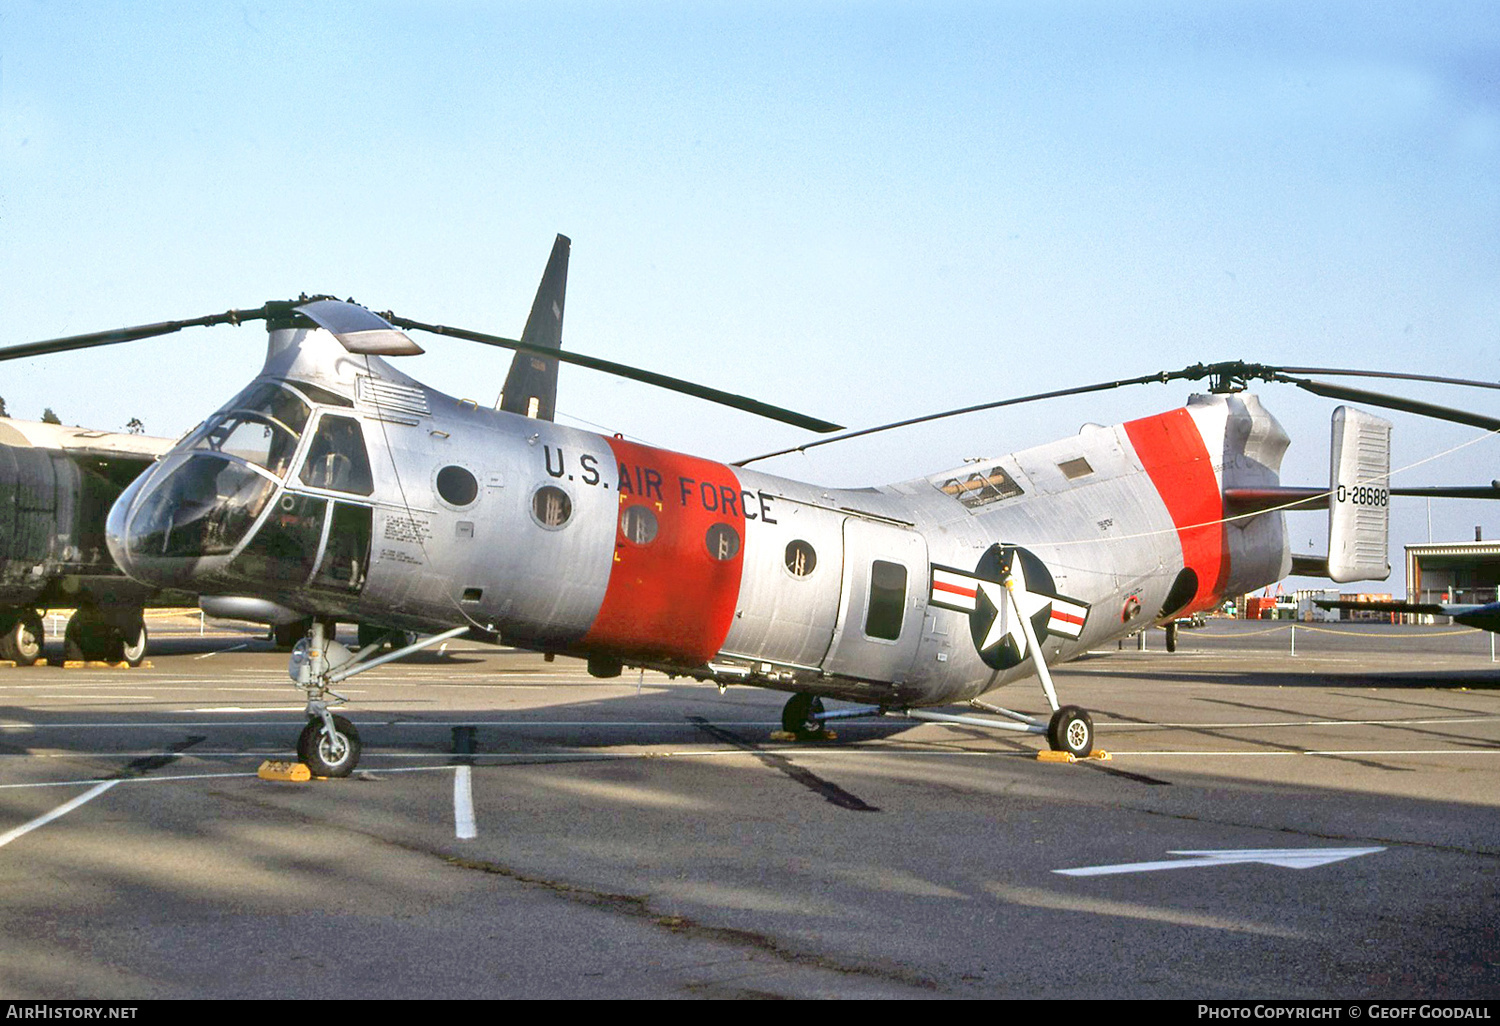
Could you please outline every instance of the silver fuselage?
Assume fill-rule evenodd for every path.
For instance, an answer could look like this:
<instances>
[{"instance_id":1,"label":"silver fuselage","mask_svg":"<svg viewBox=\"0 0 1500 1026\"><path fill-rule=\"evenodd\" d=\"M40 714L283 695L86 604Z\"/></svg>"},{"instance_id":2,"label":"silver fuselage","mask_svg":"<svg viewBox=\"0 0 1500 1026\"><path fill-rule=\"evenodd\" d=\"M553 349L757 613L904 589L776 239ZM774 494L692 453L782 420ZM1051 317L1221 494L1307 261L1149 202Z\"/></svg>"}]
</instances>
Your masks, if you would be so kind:
<instances>
[{"instance_id":1,"label":"silver fuselage","mask_svg":"<svg viewBox=\"0 0 1500 1026\"><path fill-rule=\"evenodd\" d=\"M1033 671L1030 662L997 660L981 651L979 616L932 603L933 566L983 576L996 551L1026 550L1033 586L1087 607L1078 636L1042 636L1047 661L1064 660L1165 617L1199 611L1282 578L1291 566L1280 512L1224 522L1223 489L1276 486L1287 435L1251 394L1193 396L1186 408L1112 427L1091 426L1063 440L914 480L868 489L824 488L458 401L419 384L376 357L352 356L321 330L277 330L262 376L127 490L109 516L110 549L129 575L154 586L257 597L307 613L424 632L471 624L513 645L695 676L902 706L966 700Z\"/></svg>"}]
</instances>

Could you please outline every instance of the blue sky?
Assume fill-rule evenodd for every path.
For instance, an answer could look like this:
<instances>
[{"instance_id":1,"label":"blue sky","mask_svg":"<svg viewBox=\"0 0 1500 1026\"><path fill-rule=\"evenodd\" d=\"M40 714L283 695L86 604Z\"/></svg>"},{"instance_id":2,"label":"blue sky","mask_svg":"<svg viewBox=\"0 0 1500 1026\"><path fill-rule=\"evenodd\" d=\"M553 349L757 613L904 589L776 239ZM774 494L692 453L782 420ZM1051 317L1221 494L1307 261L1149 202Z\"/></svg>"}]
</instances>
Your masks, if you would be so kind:
<instances>
[{"instance_id":1,"label":"blue sky","mask_svg":"<svg viewBox=\"0 0 1500 1026\"><path fill-rule=\"evenodd\" d=\"M570 348L703 381L858 426L951 406L1222 359L1418 371L1495 380L1500 300L1500 6L1492 3L243 3L10 3L0 8L0 344L209 313L307 292L330 292L422 320L518 334L555 233L574 239L564 341ZM67 422L117 429L136 416L156 435L188 429L259 369L264 335L248 327L199 330L122 349L56 356L0 366L0 391L14 416L36 418L49 405ZM840 485L892 481L1181 404L1190 390L1179 383L987 415L784 459L763 468ZM797 431L582 371L564 368L558 418L713 457L734 458L800 441ZM1294 437L1284 477L1294 484L1325 480L1330 402L1274 385L1259 391ZM493 403L509 358L503 353L423 338L429 353L404 367L444 391ZM1414 484L1500 477L1496 443L1488 440L1397 480ZM1395 415L1397 467L1458 445L1475 432ZM1436 538L1500 537L1492 504L1433 504ZM1408 502L1395 515L1397 542L1426 540L1426 503ZM1413 395L1494 411L1495 394L1420 387ZM1316 516L1294 518L1294 548L1322 544Z\"/></svg>"}]
</instances>

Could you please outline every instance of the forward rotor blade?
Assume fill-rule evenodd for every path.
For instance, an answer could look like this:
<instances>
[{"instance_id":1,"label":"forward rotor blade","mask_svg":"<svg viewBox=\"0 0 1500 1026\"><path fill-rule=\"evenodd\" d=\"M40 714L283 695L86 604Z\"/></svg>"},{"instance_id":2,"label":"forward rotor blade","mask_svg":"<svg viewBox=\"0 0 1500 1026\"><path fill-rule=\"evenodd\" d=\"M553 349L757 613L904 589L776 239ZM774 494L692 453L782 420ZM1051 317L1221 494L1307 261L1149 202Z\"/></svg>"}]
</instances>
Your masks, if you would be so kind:
<instances>
[{"instance_id":1,"label":"forward rotor blade","mask_svg":"<svg viewBox=\"0 0 1500 1026\"><path fill-rule=\"evenodd\" d=\"M388 313L380 315L393 326L448 336L529 353L639 381L752 413L795 426L822 433L840 431L842 426L745 397L666 375L566 350L552 349L516 340L453 327L427 324Z\"/></svg>"},{"instance_id":2,"label":"forward rotor blade","mask_svg":"<svg viewBox=\"0 0 1500 1026\"><path fill-rule=\"evenodd\" d=\"M1403 411L1421 416L1463 424L1489 431L1500 431L1500 419L1462 410L1344 386L1281 374L1277 374L1270 379L1288 383L1320 396Z\"/></svg>"},{"instance_id":3,"label":"forward rotor blade","mask_svg":"<svg viewBox=\"0 0 1500 1026\"><path fill-rule=\"evenodd\" d=\"M736 461L733 466L743 466L759 461L849 439L932 421L1008 406L1105 390L1132 385L1157 382L1162 383L1189 375L1183 371L1159 373L1136 378L1100 383L1005 399L902 420L844 433L830 438L815 440L801 445Z\"/></svg>"},{"instance_id":4,"label":"forward rotor blade","mask_svg":"<svg viewBox=\"0 0 1500 1026\"><path fill-rule=\"evenodd\" d=\"M172 333L193 326L208 326L225 323L237 324L245 320L265 318L265 307L249 311L231 311L197 318L121 328L55 339L26 343L0 348L0 361L12 360L67 351L134 341Z\"/></svg>"}]
</instances>

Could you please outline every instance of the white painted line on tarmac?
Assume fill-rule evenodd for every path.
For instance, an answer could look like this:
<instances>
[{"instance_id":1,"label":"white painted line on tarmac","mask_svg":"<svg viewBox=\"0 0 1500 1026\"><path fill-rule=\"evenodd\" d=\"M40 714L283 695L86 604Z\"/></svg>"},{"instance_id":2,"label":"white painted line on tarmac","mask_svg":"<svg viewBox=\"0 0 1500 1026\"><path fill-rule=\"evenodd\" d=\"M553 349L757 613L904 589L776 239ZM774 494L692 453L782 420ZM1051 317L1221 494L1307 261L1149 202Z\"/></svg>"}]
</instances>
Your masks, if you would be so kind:
<instances>
[{"instance_id":1,"label":"white painted line on tarmac","mask_svg":"<svg viewBox=\"0 0 1500 1026\"><path fill-rule=\"evenodd\" d=\"M96 778L66 781L42 782L22 784L0 784L0 790L34 789L56 787L74 787L92 784L150 784L206 780L217 780L237 778L258 778L258 772L219 773L162 775L103 780ZM405 773L438 772L451 772L454 768L450 763L434 766L387 768L376 771L360 770L361 774L368 773L372 776Z\"/></svg>"},{"instance_id":2,"label":"white painted line on tarmac","mask_svg":"<svg viewBox=\"0 0 1500 1026\"><path fill-rule=\"evenodd\" d=\"M8 832L0 836L0 847L3 847L22 836L68 813L110 789L120 782L119 780L108 780L98 784L83 794L57 807L50 812Z\"/></svg>"},{"instance_id":3,"label":"white painted line on tarmac","mask_svg":"<svg viewBox=\"0 0 1500 1026\"><path fill-rule=\"evenodd\" d=\"M1418 718L1392 718L1361 720L1329 719L1237 722L1227 721L1138 723L1108 721L1096 724L1096 729L1130 730L1135 729L1244 729L1289 727L1386 726L1397 727L1427 725L1480 723L1500 720L1500 716L1489 714Z\"/></svg>"},{"instance_id":4,"label":"white painted line on tarmac","mask_svg":"<svg viewBox=\"0 0 1500 1026\"><path fill-rule=\"evenodd\" d=\"M454 809L456 837L461 840L469 840L477 837L477 833L472 794L472 774L470 766L464 765L456 768L454 780Z\"/></svg>"},{"instance_id":5,"label":"white painted line on tarmac","mask_svg":"<svg viewBox=\"0 0 1500 1026\"><path fill-rule=\"evenodd\" d=\"M1347 750L1262 751L1258 750L1144 750L1136 751L1109 749L1111 755L1117 757L1246 757L1359 756L1444 755L1481 755L1500 756L1500 746L1488 748Z\"/></svg>"},{"instance_id":6,"label":"white painted line on tarmac","mask_svg":"<svg viewBox=\"0 0 1500 1026\"><path fill-rule=\"evenodd\" d=\"M249 643L248 642L237 645L221 650L211 652L200 655L194 657L195 660L200 660L212 657L225 652L231 652L247 648Z\"/></svg>"},{"instance_id":7,"label":"white painted line on tarmac","mask_svg":"<svg viewBox=\"0 0 1500 1026\"><path fill-rule=\"evenodd\" d=\"M253 713L264 714L277 712L298 713L305 712L305 706L281 707L250 707L229 706L225 707L209 707L186 710L186 712L193 714L207 714L230 713L236 714Z\"/></svg>"}]
</instances>

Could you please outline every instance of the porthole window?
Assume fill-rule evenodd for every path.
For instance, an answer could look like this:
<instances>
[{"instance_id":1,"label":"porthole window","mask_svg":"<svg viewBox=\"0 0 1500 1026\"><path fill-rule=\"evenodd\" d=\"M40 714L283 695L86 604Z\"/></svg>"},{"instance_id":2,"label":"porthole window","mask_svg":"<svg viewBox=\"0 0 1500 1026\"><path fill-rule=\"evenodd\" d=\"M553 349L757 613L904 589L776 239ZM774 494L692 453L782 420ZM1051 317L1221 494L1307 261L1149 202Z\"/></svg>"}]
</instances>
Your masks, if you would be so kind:
<instances>
[{"instance_id":1,"label":"porthole window","mask_svg":"<svg viewBox=\"0 0 1500 1026\"><path fill-rule=\"evenodd\" d=\"M540 488L533 494L532 511L535 519L543 527L554 529L563 527L571 516L571 500L565 491L555 486L548 485Z\"/></svg>"},{"instance_id":2,"label":"porthole window","mask_svg":"<svg viewBox=\"0 0 1500 1026\"><path fill-rule=\"evenodd\" d=\"M658 532L658 521L654 512L648 507L641 505L627 507L622 513L620 521L621 530L626 540L639 545L646 545L654 540Z\"/></svg>"},{"instance_id":3,"label":"porthole window","mask_svg":"<svg viewBox=\"0 0 1500 1026\"><path fill-rule=\"evenodd\" d=\"M801 540L794 540L787 545L785 552L785 566L788 572L797 577L806 577L814 571L817 562L815 551L808 542Z\"/></svg>"},{"instance_id":4,"label":"porthole window","mask_svg":"<svg viewBox=\"0 0 1500 1026\"><path fill-rule=\"evenodd\" d=\"M706 539L708 551L714 559L724 561L731 560L738 554L740 547L740 538L736 530L727 523L716 523L709 528Z\"/></svg>"},{"instance_id":5,"label":"porthole window","mask_svg":"<svg viewBox=\"0 0 1500 1026\"><path fill-rule=\"evenodd\" d=\"M464 467L453 465L448 465L439 470L436 476L436 487L439 495L444 502L456 507L465 507L471 505L478 497L478 482L474 475Z\"/></svg>"}]
</instances>

